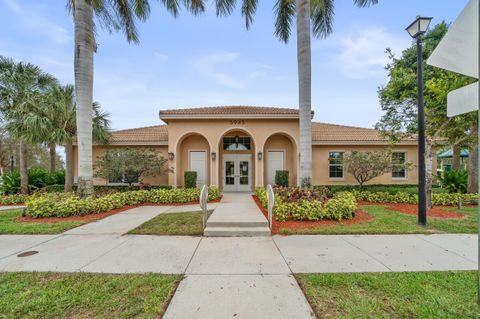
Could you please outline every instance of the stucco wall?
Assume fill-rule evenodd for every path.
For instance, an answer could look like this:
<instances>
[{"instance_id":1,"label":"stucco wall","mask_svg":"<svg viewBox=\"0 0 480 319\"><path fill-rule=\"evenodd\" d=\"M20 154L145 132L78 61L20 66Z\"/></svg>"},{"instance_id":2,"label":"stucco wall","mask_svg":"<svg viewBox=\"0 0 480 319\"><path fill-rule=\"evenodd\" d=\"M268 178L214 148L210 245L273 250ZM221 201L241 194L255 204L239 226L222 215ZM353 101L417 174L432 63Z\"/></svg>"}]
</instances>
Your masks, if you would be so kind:
<instances>
[{"instance_id":1,"label":"stucco wall","mask_svg":"<svg viewBox=\"0 0 480 319\"><path fill-rule=\"evenodd\" d=\"M93 163L95 163L96 159L104 154L107 150L111 149L126 148L126 147L135 148L135 147L153 149L159 156L163 156L164 158L168 158L167 152L168 146L132 146L110 145L104 146L93 146ZM169 173L157 176L141 176L143 182L148 184L155 185L167 185L168 183L169 175L173 175ZM74 176L78 176L78 165L77 163L78 157L77 155L78 149L75 145L73 149ZM102 178L94 178L94 185L104 185L108 182Z\"/></svg>"},{"instance_id":2,"label":"stucco wall","mask_svg":"<svg viewBox=\"0 0 480 319\"><path fill-rule=\"evenodd\" d=\"M324 185L331 184L357 184L357 183L353 176L345 171L344 172L344 179L329 179L329 152L336 151L346 152L357 151L365 151L380 150L386 146L364 145L353 145L319 146L314 145L312 154L313 158L313 184L317 185L320 184ZM407 154L407 161L413 164L411 169L407 173L407 178L401 179L392 178L391 173L384 174L371 180L366 184L416 184L418 181L418 172L417 167L418 163L417 146L413 145L398 146L394 147L393 151L406 152Z\"/></svg>"},{"instance_id":3,"label":"stucco wall","mask_svg":"<svg viewBox=\"0 0 480 319\"><path fill-rule=\"evenodd\" d=\"M297 185L297 165L296 156L297 152L295 147L291 140L287 137L281 134L277 134L270 137L266 142L264 148L264 162L266 166L264 170L264 181L267 181L268 167L268 150L280 150L284 151L284 163L285 167L284 169L289 171L289 185Z\"/></svg>"},{"instance_id":4,"label":"stucco wall","mask_svg":"<svg viewBox=\"0 0 480 319\"><path fill-rule=\"evenodd\" d=\"M207 164L206 175L206 183L210 185L210 149L208 141L202 136L197 134L193 134L186 137L179 143L177 150L177 154L181 155L177 158L176 165L178 173L177 174L177 186L184 186L184 172L190 170L189 164L189 151L206 151Z\"/></svg>"},{"instance_id":5,"label":"stucco wall","mask_svg":"<svg viewBox=\"0 0 480 319\"><path fill-rule=\"evenodd\" d=\"M263 151L265 143L270 136L280 132L289 136L298 145L299 132L298 127L298 120L292 119L251 119L239 120L221 119L205 120L201 119L187 120L169 120L168 127L169 144L168 148L169 152L178 152L178 143L181 142L184 136L194 133L204 136L210 145L210 152L215 152L217 155L216 160L210 160L210 184L216 186L222 186L221 173L222 166L221 147L222 136L233 134L240 132L248 135L252 137L254 147L251 151L252 155L252 165L254 170L253 174L252 189L256 186L263 186L264 182L264 176L263 165L264 159L258 161L257 152ZM170 178L169 181L172 185L178 185L179 175L183 174L181 166ZM177 161L171 161L172 165L178 166Z\"/></svg>"}]
</instances>

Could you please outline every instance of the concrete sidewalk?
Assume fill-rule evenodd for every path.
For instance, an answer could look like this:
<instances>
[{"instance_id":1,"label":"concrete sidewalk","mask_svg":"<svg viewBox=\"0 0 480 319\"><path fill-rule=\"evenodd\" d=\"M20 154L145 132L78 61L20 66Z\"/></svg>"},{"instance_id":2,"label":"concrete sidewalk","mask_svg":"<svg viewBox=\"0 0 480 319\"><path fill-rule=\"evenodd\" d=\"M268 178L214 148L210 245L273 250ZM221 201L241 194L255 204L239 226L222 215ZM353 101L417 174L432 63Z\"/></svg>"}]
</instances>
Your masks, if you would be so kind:
<instances>
[{"instance_id":1,"label":"concrete sidewalk","mask_svg":"<svg viewBox=\"0 0 480 319\"><path fill-rule=\"evenodd\" d=\"M124 235L112 234L64 234L60 235L0 235L0 271L41 271L127 273L137 273L152 272L182 274L186 275L176 292L164 318L258 318L258 313L262 313L262 318L282 319L293 318L315 318L298 285L291 274L305 272L359 272L459 270L476 269L477 251L477 235L448 234L442 235L425 235L291 236L222 238ZM35 249L39 253L28 257L17 257L18 252Z\"/></svg>"}]
</instances>

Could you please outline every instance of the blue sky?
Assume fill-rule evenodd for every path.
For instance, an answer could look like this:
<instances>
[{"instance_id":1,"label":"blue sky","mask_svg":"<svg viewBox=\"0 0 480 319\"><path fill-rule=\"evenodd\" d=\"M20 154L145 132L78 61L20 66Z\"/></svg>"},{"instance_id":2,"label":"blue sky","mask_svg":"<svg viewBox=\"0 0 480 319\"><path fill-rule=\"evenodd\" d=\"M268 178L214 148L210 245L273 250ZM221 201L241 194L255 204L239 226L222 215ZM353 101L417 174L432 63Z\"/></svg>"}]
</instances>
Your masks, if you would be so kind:
<instances>
[{"instance_id":1,"label":"blue sky","mask_svg":"<svg viewBox=\"0 0 480 319\"><path fill-rule=\"evenodd\" d=\"M297 73L295 36L286 46L273 36L273 1L261 1L251 31L246 31L238 10L229 18L216 18L212 6L203 16L193 17L184 11L177 20L168 15L158 1L152 1L152 14L147 23L139 25L141 40L139 45L128 44L121 34L110 34L100 31L97 38L99 46L95 59L94 97L111 115L113 128L117 129L159 124L158 111L162 109L220 105L248 105L297 107ZM312 107L315 112L314 121L372 127L382 114L377 97L377 88L387 82L384 66L387 61L384 49L390 47L398 54L412 42L404 28L418 15L433 16L433 25L443 20L449 22L454 21L468 0L382 0L379 5L362 9L355 7L352 0L336 0L334 33L326 40L312 40ZM55 76L63 83L73 83L73 23L65 8L66 0L0 0L0 54L36 64Z\"/></svg>"}]
</instances>

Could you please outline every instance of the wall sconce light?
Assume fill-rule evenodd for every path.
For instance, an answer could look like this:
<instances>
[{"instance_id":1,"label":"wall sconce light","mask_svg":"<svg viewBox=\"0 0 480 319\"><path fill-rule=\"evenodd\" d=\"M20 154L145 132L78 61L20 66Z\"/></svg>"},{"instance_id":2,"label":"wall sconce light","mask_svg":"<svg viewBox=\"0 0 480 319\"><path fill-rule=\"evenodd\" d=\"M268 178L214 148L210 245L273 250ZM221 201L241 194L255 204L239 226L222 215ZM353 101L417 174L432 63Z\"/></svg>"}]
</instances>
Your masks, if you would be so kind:
<instances>
[{"instance_id":1,"label":"wall sconce light","mask_svg":"<svg viewBox=\"0 0 480 319\"><path fill-rule=\"evenodd\" d=\"M174 160L175 156L176 155L172 152L169 152L168 155L168 159L170 160Z\"/></svg>"},{"instance_id":2,"label":"wall sconce light","mask_svg":"<svg viewBox=\"0 0 480 319\"><path fill-rule=\"evenodd\" d=\"M216 160L216 153L215 152L211 152L211 158L212 160Z\"/></svg>"},{"instance_id":3,"label":"wall sconce light","mask_svg":"<svg viewBox=\"0 0 480 319\"><path fill-rule=\"evenodd\" d=\"M257 156L258 160L262 160L263 156L263 153L262 152L258 152Z\"/></svg>"}]
</instances>

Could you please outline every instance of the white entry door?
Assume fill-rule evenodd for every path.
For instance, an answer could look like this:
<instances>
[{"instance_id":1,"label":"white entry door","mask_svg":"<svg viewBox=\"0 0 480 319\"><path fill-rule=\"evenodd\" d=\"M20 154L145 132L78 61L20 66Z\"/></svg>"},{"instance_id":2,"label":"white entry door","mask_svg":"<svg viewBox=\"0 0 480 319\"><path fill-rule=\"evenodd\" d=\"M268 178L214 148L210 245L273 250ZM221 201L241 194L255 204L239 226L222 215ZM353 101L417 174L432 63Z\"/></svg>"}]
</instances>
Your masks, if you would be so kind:
<instances>
[{"instance_id":1,"label":"white entry door","mask_svg":"<svg viewBox=\"0 0 480 319\"><path fill-rule=\"evenodd\" d=\"M204 151L190 151L189 154L189 170L197 172L197 187L200 188L205 184L206 184L206 173L207 167L206 152Z\"/></svg>"},{"instance_id":2,"label":"white entry door","mask_svg":"<svg viewBox=\"0 0 480 319\"><path fill-rule=\"evenodd\" d=\"M276 171L279 170L284 170L284 151L268 151L267 158L268 158L267 167L267 184L271 184L273 186L275 183L275 179Z\"/></svg>"},{"instance_id":3,"label":"white entry door","mask_svg":"<svg viewBox=\"0 0 480 319\"><path fill-rule=\"evenodd\" d=\"M223 190L228 192L243 191L252 191L251 184L252 169L251 160L251 155L247 154L227 154L223 156Z\"/></svg>"}]
</instances>

